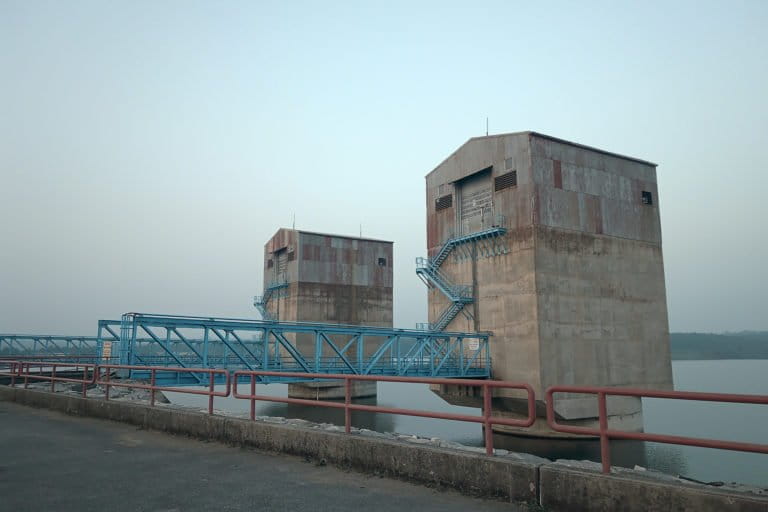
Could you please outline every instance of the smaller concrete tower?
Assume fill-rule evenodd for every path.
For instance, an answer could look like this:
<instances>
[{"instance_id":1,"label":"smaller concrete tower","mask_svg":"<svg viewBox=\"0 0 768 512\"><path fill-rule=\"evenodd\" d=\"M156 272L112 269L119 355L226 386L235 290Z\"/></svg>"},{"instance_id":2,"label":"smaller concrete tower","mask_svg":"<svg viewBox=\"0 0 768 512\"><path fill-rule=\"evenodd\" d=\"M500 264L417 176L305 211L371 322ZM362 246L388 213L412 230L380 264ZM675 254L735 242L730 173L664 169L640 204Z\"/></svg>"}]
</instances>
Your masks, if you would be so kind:
<instances>
[{"instance_id":1,"label":"smaller concrete tower","mask_svg":"<svg viewBox=\"0 0 768 512\"><path fill-rule=\"evenodd\" d=\"M292 322L314 322L381 327L393 327L393 243L388 241L319 233L281 228L264 246L264 295L255 299L255 304L264 318ZM343 396L343 389L333 383L290 384L289 395L301 398L329 398ZM376 393L375 383L357 383L354 396L370 396ZM294 341L301 352L314 345L314 340L300 335Z\"/></svg>"}]
</instances>

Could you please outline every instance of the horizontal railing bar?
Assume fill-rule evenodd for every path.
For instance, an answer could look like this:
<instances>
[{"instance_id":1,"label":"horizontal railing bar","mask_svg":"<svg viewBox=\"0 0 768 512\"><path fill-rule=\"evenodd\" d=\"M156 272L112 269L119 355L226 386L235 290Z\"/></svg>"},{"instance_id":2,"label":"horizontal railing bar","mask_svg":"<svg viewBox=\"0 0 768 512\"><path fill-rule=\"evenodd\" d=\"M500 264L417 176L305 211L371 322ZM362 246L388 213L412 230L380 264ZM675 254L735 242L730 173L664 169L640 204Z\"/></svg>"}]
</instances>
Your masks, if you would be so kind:
<instances>
[{"instance_id":1,"label":"horizontal railing bar","mask_svg":"<svg viewBox=\"0 0 768 512\"><path fill-rule=\"evenodd\" d=\"M290 332L320 330L329 333L363 332L372 335L385 335L385 333L396 333L406 337L435 337L458 336L469 338L484 338L490 336L491 332L448 332L432 333L422 330L341 324L334 324L310 322L300 322L268 321L248 319L199 317L189 316L136 313L127 313L132 319L131 324L162 327L171 326L183 327L185 325L191 327L218 326L235 328L239 325L241 330L260 330L266 328Z\"/></svg>"},{"instance_id":2,"label":"horizontal railing bar","mask_svg":"<svg viewBox=\"0 0 768 512\"><path fill-rule=\"evenodd\" d=\"M653 390L638 388L585 387L571 386L552 386L546 391L553 393L592 394L603 393L613 396L628 396L648 398L657 398L734 403L768 404L768 396L759 395L715 393L702 392L680 391Z\"/></svg>"}]
</instances>

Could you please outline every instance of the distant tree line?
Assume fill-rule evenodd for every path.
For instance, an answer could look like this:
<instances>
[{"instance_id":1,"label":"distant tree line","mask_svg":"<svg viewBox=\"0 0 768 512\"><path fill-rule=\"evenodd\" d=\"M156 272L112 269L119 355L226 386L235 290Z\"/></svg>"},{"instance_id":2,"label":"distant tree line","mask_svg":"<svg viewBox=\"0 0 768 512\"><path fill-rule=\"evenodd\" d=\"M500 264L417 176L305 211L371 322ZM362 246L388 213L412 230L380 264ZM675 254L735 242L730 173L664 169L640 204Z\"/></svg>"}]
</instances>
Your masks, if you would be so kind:
<instances>
[{"instance_id":1,"label":"distant tree line","mask_svg":"<svg viewBox=\"0 0 768 512\"><path fill-rule=\"evenodd\" d=\"M672 359L681 360L738 359L768 359L768 332L745 331L738 333L715 334L711 333L670 333Z\"/></svg>"}]
</instances>

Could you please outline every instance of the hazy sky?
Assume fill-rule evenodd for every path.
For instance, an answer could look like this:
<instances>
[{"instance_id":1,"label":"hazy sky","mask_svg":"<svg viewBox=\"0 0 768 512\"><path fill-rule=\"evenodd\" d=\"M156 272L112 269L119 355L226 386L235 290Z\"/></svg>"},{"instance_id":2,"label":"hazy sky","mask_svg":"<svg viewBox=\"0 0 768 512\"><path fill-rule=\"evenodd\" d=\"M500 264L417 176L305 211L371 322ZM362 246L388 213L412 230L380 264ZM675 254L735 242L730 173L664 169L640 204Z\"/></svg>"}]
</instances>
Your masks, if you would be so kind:
<instances>
[{"instance_id":1,"label":"hazy sky","mask_svg":"<svg viewBox=\"0 0 768 512\"><path fill-rule=\"evenodd\" d=\"M68 1L0 0L0 332L96 333L96 319L117 317L126 311L256 317L250 298L262 290L263 243L280 227L290 227L294 212L298 228L355 235L395 240L395 324L404 328L426 319L426 291L414 272L414 257L426 254L424 175L470 137L484 134L487 115L491 133L532 130L657 162L671 330L715 331L768 328L768 170L761 157L768 144L768 2L477 2L314 2Z\"/></svg>"}]
</instances>

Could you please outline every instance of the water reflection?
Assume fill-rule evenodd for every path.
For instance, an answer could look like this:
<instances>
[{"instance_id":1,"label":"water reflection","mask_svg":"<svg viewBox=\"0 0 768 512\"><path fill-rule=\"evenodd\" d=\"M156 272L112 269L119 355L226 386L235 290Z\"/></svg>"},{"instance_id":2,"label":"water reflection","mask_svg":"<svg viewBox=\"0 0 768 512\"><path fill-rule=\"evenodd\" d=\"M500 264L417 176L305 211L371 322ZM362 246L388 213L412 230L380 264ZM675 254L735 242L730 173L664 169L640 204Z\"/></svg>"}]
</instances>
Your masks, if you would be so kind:
<instances>
[{"instance_id":1,"label":"water reflection","mask_svg":"<svg viewBox=\"0 0 768 512\"><path fill-rule=\"evenodd\" d=\"M685 456L684 448L673 445L654 443L646 443L646 455L648 462L647 466L656 470L666 473L676 475L690 475L688 460ZM696 474L701 474L697 470Z\"/></svg>"},{"instance_id":2,"label":"water reflection","mask_svg":"<svg viewBox=\"0 0 768 512\"><path fill-rule=\"evenodd\" d=\"M555 439L533 438L494 433L494 446L511 451L529 453L552 460L559 459L601 461L600 444L598 439ZM681 450L676 446L627 440L618 440L610 442L611 461L614 466L632 468L636 466L649 467L672 474L686 474L688 469Z\"/></svg>"}]
</instances>

